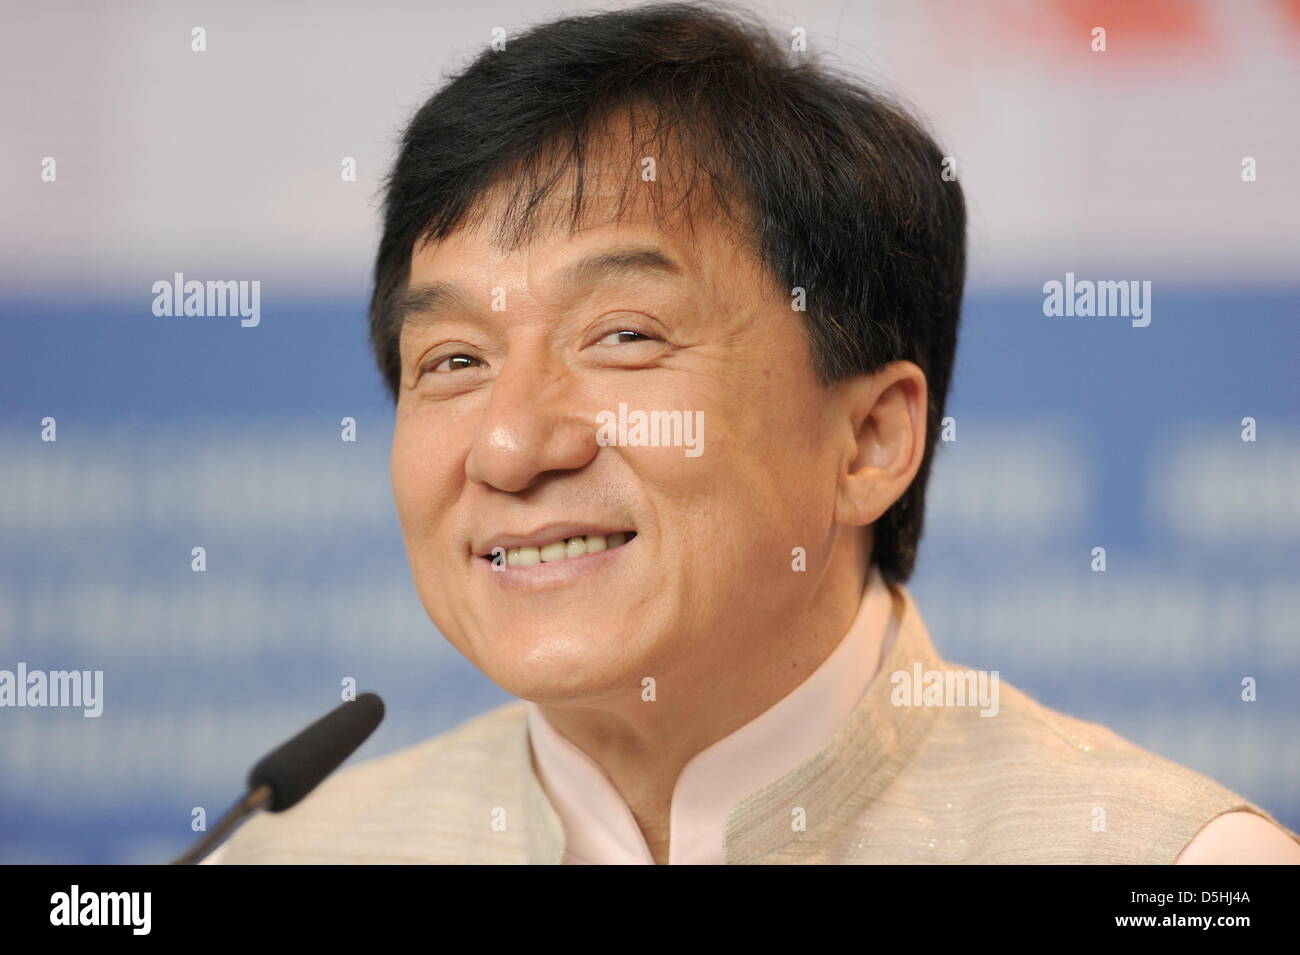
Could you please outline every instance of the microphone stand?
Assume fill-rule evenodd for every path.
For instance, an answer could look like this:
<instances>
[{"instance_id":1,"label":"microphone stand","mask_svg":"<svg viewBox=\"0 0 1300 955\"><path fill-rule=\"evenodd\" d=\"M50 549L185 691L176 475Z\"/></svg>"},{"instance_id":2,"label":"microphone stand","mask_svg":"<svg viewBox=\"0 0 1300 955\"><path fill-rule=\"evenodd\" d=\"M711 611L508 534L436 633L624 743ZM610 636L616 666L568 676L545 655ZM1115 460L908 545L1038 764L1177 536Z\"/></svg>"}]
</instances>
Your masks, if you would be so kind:
<instances>
[{"instance_id":1,"label":"microphone stand","mask_svg":"<svg viewBox=\"0 0 1300 955\"><path fill-rule=\"evenodd\" d=\"M186 852L171 863L173 865L190 865L198 863L220 842L247 817L263 807L273 799L274 791L270 785L264 784L249 792L229 811L221 818L213 829L203 838Z\"/></svg>"}]
</instances>

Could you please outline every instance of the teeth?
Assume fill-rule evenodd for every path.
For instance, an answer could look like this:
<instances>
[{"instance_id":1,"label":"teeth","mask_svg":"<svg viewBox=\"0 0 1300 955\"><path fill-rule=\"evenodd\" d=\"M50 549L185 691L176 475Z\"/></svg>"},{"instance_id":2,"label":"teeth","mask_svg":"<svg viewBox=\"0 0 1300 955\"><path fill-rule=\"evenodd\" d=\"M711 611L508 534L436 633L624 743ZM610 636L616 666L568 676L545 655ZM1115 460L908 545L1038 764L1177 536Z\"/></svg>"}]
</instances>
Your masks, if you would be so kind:
<instances>
[{"instance_id":1,"label":"teeth","mask_svg":"<svg viewBox=\"0 0 1300 955\"><path fill-rule=\"evenodd\" d=\"M623 531L608 535L577 536L548 543L539 548L530 546L509 548L506 553L506 562L508 566L530 566L545 562L548 563L599 552L623 545L628 540L628 534Z\"/></svg>"}]
</instances>

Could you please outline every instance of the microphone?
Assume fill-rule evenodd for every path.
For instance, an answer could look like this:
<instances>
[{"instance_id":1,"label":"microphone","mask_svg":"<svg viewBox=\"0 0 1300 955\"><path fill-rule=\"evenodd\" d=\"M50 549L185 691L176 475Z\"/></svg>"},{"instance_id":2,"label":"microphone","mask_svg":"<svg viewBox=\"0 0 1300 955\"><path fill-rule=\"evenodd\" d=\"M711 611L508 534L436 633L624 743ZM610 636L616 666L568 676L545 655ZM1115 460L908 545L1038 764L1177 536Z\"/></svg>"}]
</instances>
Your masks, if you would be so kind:
<instances>
[{"instance_id":1,"label":"microphone","mask_svg":"<svg viewBox=\"0 0 1300 955\"><path fill-rule=\"evenodd\" d=\"M196 864L250 815L260 809L280 813L297 804L362 745L382 721L385 711L383 701L375 693L363 693L354 700L343 703L260 760L251 770L248 780L248 792L198 843L171 864L178 865Z\"/></svg>"}]
</instances>

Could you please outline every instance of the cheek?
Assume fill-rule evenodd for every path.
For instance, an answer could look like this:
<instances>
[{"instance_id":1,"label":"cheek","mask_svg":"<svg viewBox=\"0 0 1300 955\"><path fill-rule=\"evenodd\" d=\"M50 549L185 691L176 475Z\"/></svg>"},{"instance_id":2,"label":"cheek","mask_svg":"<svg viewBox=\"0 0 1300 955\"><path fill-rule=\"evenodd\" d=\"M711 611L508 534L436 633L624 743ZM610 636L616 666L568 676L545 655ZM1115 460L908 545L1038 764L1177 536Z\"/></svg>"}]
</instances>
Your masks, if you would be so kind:
<instances>
[{"instance_id":1,"label":"cheek","mask_svg":"<svg viewBox=\"0 0 1300 955\"><path fill-rule=\"evenodd\" d=\"M410 446L410 436L399 424L394 433L390 458L390 473L394 500L403 528L407 526L412 505L416 499L412 492L419 482L419 475L413 472L418 459L412 453Z\"/></svg>"},{"instance_id":2,"label":"cheek","mask_svg":"<svg viewBox=\"0 0 1300 955\"><path fill-rule=\"evenodd\" d=\"M390 462L391 481L395 505L404 535L420 537L433 533L436 517L445 512L451 464L446 447L432 440L425 430L399 423L394 432Z\"/></svg>"},{"instance_id":3,"label":"cheek","mask_svg":"<svg viewBox=\"0 0 1300 955\"><path fill-rule=\"evenodd\" d=\"M706 564L709 575L741 573L764 553L782 553L814 524L812 517L828 509L821 497L822 489L812 477L813 462L776 453L770 442L750 434L736 434L719 423L712 434L707 428L704 454L689 459L678 450L647 448L626 451L638 479L654 502L665 532L665 546L681 563Z\"/></svg>"},{"instance_id":4,"label":"cheek","mask_svg":"<svg viewBox=\"0 0 1300 955\"><path fill-rule=\"evenodd\" d=\"M786 573L791 547L820 548L833 516L835 499L835 464L822 418L794 402L769 402L755 394L747 411L724 424L721 413L715 417L719 427L707 434L706 451L700 458L682 464L701 465L688 482L694 496L693 517L714 536L714 550L756 569L767 568Z\"/></svg>"}]
</instances>

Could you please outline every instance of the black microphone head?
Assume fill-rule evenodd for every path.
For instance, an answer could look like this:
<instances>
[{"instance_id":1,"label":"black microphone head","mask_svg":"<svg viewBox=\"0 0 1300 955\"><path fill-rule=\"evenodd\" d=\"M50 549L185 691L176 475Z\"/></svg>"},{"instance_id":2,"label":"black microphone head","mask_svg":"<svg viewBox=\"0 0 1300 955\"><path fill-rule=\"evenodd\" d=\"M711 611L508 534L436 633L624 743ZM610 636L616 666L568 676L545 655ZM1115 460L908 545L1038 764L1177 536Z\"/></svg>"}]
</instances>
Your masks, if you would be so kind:
<instances>
[{"instance_id":1,"label":"black microphone head","mask_svg":"<svg viewBox=\"0 0 1300 955\"><path fill-rule=\"evenodd\" d=\"M371 735L384 716L384 704L375 693L363 693L353 701L344 702L258 762L249 774L249 790L268 784L274 793L265 808L274 813L287 810L299 802L340 765Z\"/></svg>"}]
</instances>

